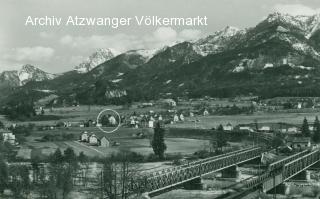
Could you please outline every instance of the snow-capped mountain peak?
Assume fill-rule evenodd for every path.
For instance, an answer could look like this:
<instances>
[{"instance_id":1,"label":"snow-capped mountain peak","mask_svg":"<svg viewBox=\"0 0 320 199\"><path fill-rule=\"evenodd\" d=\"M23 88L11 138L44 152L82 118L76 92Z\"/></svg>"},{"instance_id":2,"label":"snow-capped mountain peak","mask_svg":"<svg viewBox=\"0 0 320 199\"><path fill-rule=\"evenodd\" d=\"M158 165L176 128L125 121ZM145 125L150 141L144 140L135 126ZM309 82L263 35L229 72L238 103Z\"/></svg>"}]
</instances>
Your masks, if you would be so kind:
<instances>
[{"instance_id":1,"label":"snow-capped mountain peak","mask_svg":"<svg viewBox=\"0 0 320 199\"><path fill-rule=\"evenodd\" d=\"M240 32L240 29L236 27L228 26L219 32L221 36L227 37L231 37Z\"/></svg>"},{"instance_id":2,"label":"snow-capped mountain peak","mask_svg":"<svg viewBox=\"0 0 320 199\"><path fill-rule=\"evenodd\" d=\"M320 14L309 16L300 15L294 16L277 12L271 14L267 17L265 21L268 23L280 23L285 24L290 26L290 28L294 28L299 30L305 35L306 39L309 39L315 31L319 29L320 19Z\"/></svg>"},{"instance_id":3,"label":"snow-capped mountain peak","mask_svg":"<svg viewBox=\"0 0 320 199\"><path fill-rule=\"evenodd\" d=\"M85 73L90 71L97 66L111 59L120 53L116 51L116 50L108 48L100 48L102 49L97 49L97 51L92 54L84 61L77 66L74 69L80 73Z\"/></svg>"},{"instance_id":4,"label":"snow-capped mountain peak","mask_svg":"<svg viewBox=\"0 0 320 199\"><path fill-rule=\"evenodd\" d=\"M227 26L227 27L221 30L215 32L211 35L207 36L206 38L200 39L195 42L194 43L194 49L199 55L206 56L206 55L216 53L228 48L229 44L233 37L244 35L246 31L245 30L241 30L235 27L229 26Z\"/></svg>"},{"instance_id":5,"label":"snow-capped mountain peak","mask_svg":"<svg viewBox=\"0 0 320 199\"><path fill-rule=\"evenodd\" d=\"M56 76L55 75L45 72L34 66L29 64L27 64L20 67L22 68L18 70L8 71L3 71L0 75L0 82L6 82L10 85L15 86L20 86L25 84L30 81L42 81L52 79Z\"/></svg>"},{"instance_id":6,"label":"snow-capped mountain peak","mask_svg":"<svg viewBox=\"0 0 320 199\"><path fill-rule=\"evenodd\" d=\"M137 54L142 56L145 60L145 62L149 61L150 59L160 51L162 50L160 49L140 49L136 50L131 50L126 52L127 55L133 54Z\"/></svg>"}]
</instances>

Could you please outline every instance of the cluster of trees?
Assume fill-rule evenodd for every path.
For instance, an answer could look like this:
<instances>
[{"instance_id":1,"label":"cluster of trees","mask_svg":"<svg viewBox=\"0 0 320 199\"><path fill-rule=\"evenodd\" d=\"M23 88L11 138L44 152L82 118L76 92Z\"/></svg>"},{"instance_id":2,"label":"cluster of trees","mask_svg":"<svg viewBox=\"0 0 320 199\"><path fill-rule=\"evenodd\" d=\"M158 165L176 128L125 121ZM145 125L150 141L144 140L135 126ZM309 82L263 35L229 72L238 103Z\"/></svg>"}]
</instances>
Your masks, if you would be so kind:
<instances>
[{"instance_id":1,"label":"cluster of trees","mask_svg":"<svg viewBox=\"0 0 320 199\"><path fill-rule=\"evenodd\" d=\"M215 152L221 153L223 151L223 147L227 146L227 138L225 134L225 132L222 125L220 124L216 130L216 131L215 135L213 135L210 141L211 147Z\"/></svg>"},{"instance_id":2,"label":"cluster of trees","mask_svg":"<svg viewBox=\"0 0 320 199\"><path fill-rule=\"evenodd\" d=\"M230 115L245 114L251 114L253 113L255 109L254 106L250 106L238 107L238 106L234 104L233 106L229 106L217 108L215 111L216 114L226 115Z\"/></svg>"},{"instance_id":3,"label":"cluster of trees","mask_svg":"<svg viewBox=\"0 0 320 199\"><path fill-rule=\"evenodd\" d=\"M108 158L103 162L103 168L99 177L100 181L98 186L101 187L101 196L106 196L111 199L115 199L119 198L126 199L132 194L137 193L137 194L142 193L142 190L130 190L131 183L134 183L138 175L138 165L134 163L134 160L132 160L131 152L127 151L121 151L119 154L115 154Z\"/></svg>"},{"instance_id":4,"label":"cluster of trees","mask_svg":"<svg viewBox=\"0 0 320 199\"><path fill-rule=\"evenodd\" d=\"M13 192L14 198L29 198L29 193L33 190L37 190L39 195L43 198L66 198L68 194L73 188L73 178L79 170L79 163L83 163L87 162L87 157L81 152L78 157L74 152L72 148L67 148L63 153L58 149L53 153L49 159L48 166L46 170L41 163L40 159L36 157L32 159L31 165L19 165L21 164L7 166L4 158L0 158L0 196L5 189L9 189ZM33 175L30 179L30 173L31 169Z\"/></svg>"},{"instance_id":5,"label":"cluster of trees","mask_svg":"<svg viewBox=\"0 0 320 199\"><path fill-rule=\"evenodd\" d=\"M312 140L316 143L320 143L320 123L318 117L316 116L313 126L313 133L311 133L309 126L309 124L306 118L304 118L303 123L301 128L301 132L304 137L312 137Z\"/></svg>"},{"instance_id":6,"label":"cluster of trees","mask_svg":"<svg viewBox=\"0 0 320 199\"><path fill-rule=\"evenodd\" d=\"M72 148L67 148L64 152L58 149L46 160L41 160L35 156L31 161L31 165L24 165L8 166L4 158L0 157L0 196L5 189L10 189L16 198L28 198L31 191L35 191L43 198L53 199L60 198L67 198L69 193L74 189L75 179L78 179L79 175L83 170L83 165L88 170L90 161L88 157L82 152L77 156ZM101 161L103 167L96 179L97 191L95 193L98 197L101 196L102 198L106 196L111 199L121 198L126 199L132 194L140 194L145 190L131 190L130 187L138 175L138 169L137 162L144 162L144 157L133 152L127 151L120 151L119 153L113 154L109 157ZM157 123L154 133L152 144L155 156L159 159L163 159L166 146L164 139L164 129ZM87 172L81 176L83 186L87 185L88 180ZM48 167L43 166L43 161L47 161ZM32 178L30 178L30 172L32 169Z\"/></svg>"},{"instance_id":7,"label":"cluster of trees","mask_svg":"<svg viewBox=\"0 0 320 199\"><path fill-rule=\"evenodd\" d=\"M51 142L54 141L63 141L74 140L75 136L74 134L70 133L62 133L60 134L48 134L44 135L40 141L46 142L51 141Z\"/></svg>"},{"instance_id":8,"label":"cluster of trees","mask_svg":"<svg viewBox=\"0 0 320 199\"><path fill-rule=\"evenodd\" d=\"M23 103L15 104L9 104L3 108L1 109L1 113L7 116L9 118L7 119L13 120L24 121L33 117L36 115L36 112L34 108L33 103L21 102Z\"/></svg>"},{"instance_id":9,"label":"cluster of trees","mask_svg":"<svg viewBox=\"0 0 320 199\"><path fill-rule=\"evenodd\" d=\"M14 149L16 148L13 146L8 142L3 142L4 140L3 141L3 137L0 133L0 160L6 159L10 159L14 158L16 153ZM4 126L2 122L0 120L0 129L4 128ZM1 180L1 176L0 178Z\"/></svg>"}]
</instances>

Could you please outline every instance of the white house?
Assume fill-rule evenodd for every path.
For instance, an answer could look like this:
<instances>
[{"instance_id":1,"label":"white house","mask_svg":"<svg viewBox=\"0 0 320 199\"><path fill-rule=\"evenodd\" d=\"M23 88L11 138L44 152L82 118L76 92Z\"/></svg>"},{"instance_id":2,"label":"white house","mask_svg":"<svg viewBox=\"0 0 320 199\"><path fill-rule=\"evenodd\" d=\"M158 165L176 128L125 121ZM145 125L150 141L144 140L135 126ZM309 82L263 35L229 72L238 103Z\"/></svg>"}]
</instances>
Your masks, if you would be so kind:
<instances>
[{"instance_id":1,"label":"white house","mask_svg":"<svg viewBox=\"0 0 320 199\"><path fill-rule=\"evenodd\" d=\"M241 126L240 125L239 130L244 131L251 131L249 132L254 131L250 128L252 127L247 126Z\"/></svg>"},{"instance_id":2,"label":"white house","mask_svg":"<svg viewBox=\"0 0 320 199\"><path fill-rule=\"evenodd\" d=\"M288 128L287 132L290 133L297 133L298 132L298 128L296 127L292 127Z\"/></svg>"},{"instance_id":3,"label":"white house","mask_svg":"<svg viewBox=\"0 0 320 199\"><path fill-rule=\"evenodd\" d=\"M153 106L153 103L142 103L142 106L145 107L149 107Z\"/></svg>"},{"instance_id":4,"label":"white house","mask_svg":"<svg viewBox=\"0 0 320 199\"><path fill-rule=\"evenodd\" d=\"M12 132L8 131L2 133L4 143L5 142L7 142L11 144L15 144L15 140L16 140L15 136Z\"/></svg>"},{"instance_id":5,"label":"white house","mask_svg":"<svg viewBox=\"0 0 320 199\"><path fill-rule=\"evenodd\" d=\"M183 121L184 121L184 116L181 112L180 116L180 120Z\"/></svg>"},{"instance_id":6,"label":"white house","mask_svg":"<svg viewBox=\"0 0 320 199\"><path fill-rule=\"evenodd\" d=\"M287 146L289 146L294 149L299 149L299 150L307 148L311 146L311 139L308 137L290 137L286 140L287 142Z\"/></svg>"},{"instance_id":7,"label":"white house","mask_svg":"<svg viewBox=\"0 0 320 199\"><path fill-rule=\"evenodd\" d=\"M281 134L282 133L285 133L289 130L285 128L281 128L283 129L280 129Z\"/></svg>"},{"instance_id":8,"label":"white house","mask_svg":"<svg viewBox=\"0 0 320 199\"><path fill-rule=\"evenodd\" d=\"M153 120L149 120L148 125L149 128L153 128L154 126L154 121Z\"/></svg>"},{"instance_id":9,"label":"white house","mask_svg":"<svg viewBox=\"0 0 320 199\"><path fill-rule=\"evenodd\" d=\"M163 119L161 115L160 115L158 119L160 121L164 120Z\"/></svg>"},{"instance_id":10,"label":"white house","mask_svg":"<svg viewBox=\"0 0 320 199\"><path fill-rule=\"evenodd\" d=\"M268 126L263 126L258 130L261 131L271 131L271 128Z\"/></svg>"},{"instance_id":11,"label":"white house","mask_svg":"<svg viewBox=\"0 0 320 199\"><path fill-rule=\"evenodd\" d=\"M206 108L203 113L203 116L208 116L209 114L208 110Z\"/></svg>"},{"instance_id":12,"label":"white house","mask_svg":"<svg viewBox=\"0 0 320 199\"><path fill-rule=\"evenodd\" d=\"M88 140L89 144L94 145L98 145L99 141L95 134L92 134L90 135Z\"/></svg>"},{"instance_id":13,"label":"white house","mask_svg":"<svg viewBox=\"0 0 320 199\"><path fill-rule=\"evenodd\" d=\"M108 119L110 124L112 125L116 125L117 122L114 116L110 116Z\"/></svg>"},{"instance_id":14,"label":"white house","mask_svg":"<svg viewBox=\"0 0 320 199\"><path fill-rule=\"evenodd\" d=\"M87 142L89 137L87 132L86 131L82 133L80 137L80 141L85 142Z\"/></svg>"},{"instance_id":15,"label":"white house","mask_svg":"<svg viewBox=\"0 0 320 199\"><path fill-rule=\"evenodd\" d=\"M232 131L233 129L233 128L232 124L228 123L227 125L223 126L223 129L226 131Z\"/></svg>"},{"instance_id":16,"label":"white house","mask_svg":"<svg viewBox=\"0 0 320 199\"><path fill-rule=\"evenodd\" d=\"M110 147L110 142L105 136L101 138L100 142L100 146L103 147L107 147L105 148Z\"/></svg>"},{"instance_id":17,"label":"white house","mask_svg":"<svg viewBox=\"0 0 320 199\"><path fill-rule=\"evenodd\" d=\"M178 122L179 120L179 118L177 114L175 114L173 120L174 122Z\"/></svg>"},{"instance_id":18,"label":"white house","mask_svg":"<svg viewBox=\"0 0 320 199\"><path fill-rule=\"evenodd\" d=\"M170 106L175 107L177 105L175 101L172 99L164 99L163 102L164 103Z\"/></svg>"}]
</instances>

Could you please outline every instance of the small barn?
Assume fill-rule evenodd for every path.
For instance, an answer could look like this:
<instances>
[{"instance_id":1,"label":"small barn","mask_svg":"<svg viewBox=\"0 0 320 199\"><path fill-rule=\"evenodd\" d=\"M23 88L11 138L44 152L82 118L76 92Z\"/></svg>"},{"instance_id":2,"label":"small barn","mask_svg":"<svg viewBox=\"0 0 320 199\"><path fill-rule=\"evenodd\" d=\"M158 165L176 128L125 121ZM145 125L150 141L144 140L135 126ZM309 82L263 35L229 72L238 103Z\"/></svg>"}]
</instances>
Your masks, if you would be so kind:
<instances>
[{"instance_id":1,"label":"small barn","mask_svg":"<svg viewBox=\"0 0 320 199\"><path fill-rule=\"evenodd\" d=\"M102 147L106 147L104 148L110 147L110 142L104 135L100 140L100 146Z\"/></svg>"}]
</instances>

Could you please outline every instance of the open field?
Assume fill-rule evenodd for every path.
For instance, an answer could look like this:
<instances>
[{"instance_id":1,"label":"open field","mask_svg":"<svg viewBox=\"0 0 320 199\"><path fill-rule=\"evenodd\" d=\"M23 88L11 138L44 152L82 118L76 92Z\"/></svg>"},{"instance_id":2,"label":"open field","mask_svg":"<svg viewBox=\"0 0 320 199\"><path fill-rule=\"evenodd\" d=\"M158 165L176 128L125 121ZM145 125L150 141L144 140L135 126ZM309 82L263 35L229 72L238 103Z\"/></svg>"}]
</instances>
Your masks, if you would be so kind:
<instances>
[{"instance_id":1,"label":"open field","mask_svg":"<svg viewBox=\"0 0 320 199\"><path fill-rule=\"evenodd\" d=\"M320 112L318 113L279 113L275 112L273 113L257 113L250 115L238 115L216 116L206 116L192 117L194 118L187 117L185 121L169 125L169 127L182 128L192 128L209 129L217 126L221 124L225 125L230 122L232 125L243 124L247 124L254 123L255 119L259 123L279 123L279 122L292 124L301 125L305 116L309 122L309 123L313 123L316 116L320 116ZM198 118L199 122L193 122Z\"/></svg>"},{"instance_id":2,"label":"open field","mask_svg":"<svg viewBox=\"0 0 320 199\"><path fill-rule=\"evenodd\" d=\"M37 125L53 125L60 121L79 122L84 121L90 119L95 121L97 117L100 112L105 109L112 109L118 112L119 114L124 115L130 115L134 112L141 113L145 113L151 110L155 112L163 111L167 110L157 106L153 107L138 108L137 105L133 105L130 109L125 109L121 106L112 106L114 105L107 106L91 105L89 111L89 106L85 105L82 106L75 106L67 107L53 108L51 113L50 109L45 109L45 114L48 115L58 116L63 117L63 119L46 121L34 121L18 122L8 121L4 118L5 117L0 115L0 120L4 121L6 124L17 123L23 124L26 123L33 123Z\"/></svg>"},{"instance_id":3,"label":"open field","mask_svg":"<svg viewBox=\"0 0 320 199\"><path fill-rule=\"evenodd\" d=\"M120 146L113 146L106 148L95 146L90 146L85 143L83 143L76 141L42 142L36 141L34 136L33 138L28 138L28 140L21 148L18 152L19 157L28 159L32 156L47 156L54 152L58 148L64 150L69 147L73 148L76 154L78 154L83 151L87 156L94 157L104 157L112 154L117 152L121 150L128 150L136 152L145 155L147 155L154 152L150 146L150 139L134 139L130 137L126 138L117 138L111 139L120 143ZM166 141L167 149L166 153L171 154L181 153L182 154L191 154L198 150L202 150L208 148L209 144L209 140L200 140L180 138L167 138Z\"/></svg>"},{"instance_id":4,"label":"open field","mask_svg":"<svg viewBox=\"0 0 320 199\"><path fill-rule=\"evenodd\" d=\"M302 112L257 112L251 115L213 115L205 116L185 117L186 121L185 122L177 123L168 126L168 127L191 128L210 128L218 126L220 124L224 124L231 123L232 125L253 123L255 119L260 123L274 123L283 122L292 124L296 124L300 125L305 116L310 122L314 121L315 116L319 115L320 117L320 112L313 112L306 110L299 110ZM25 124L28 123L33 123L37 125L54 125L60 121L68 121L75 124L76 127L80 121L84 121L90 119L95 120L100 111L107 108L116 110L118 112L123 115L129 115L134 112L138 113L145 113L152 110L153 112L166 111L167 110L158 106L153 107L139 108L135 105L128 109L123 109L122 106L91 106L88 112L88 106L81 106L54 108L52 113L47 109L45 110L46 114L63 117L64 118L59 120L43 121L36 121L16 122L8 121L2 116L0 116L0 120L5 122L6 124L17 123ZM174 109L178 109L176 110L191 108L193 105L193 103L183 103ZM195 120L199 120L199 122L194 122Z\"/></svg>"}]
</instances>

